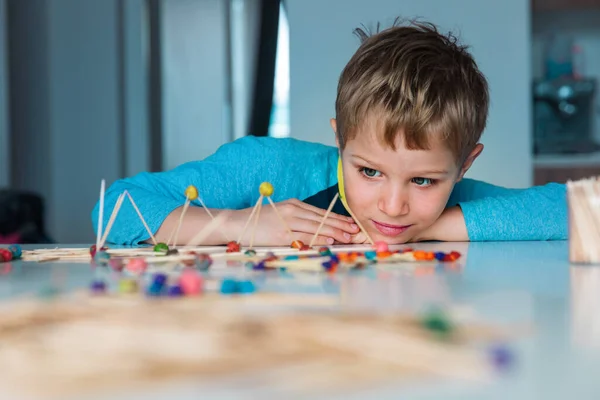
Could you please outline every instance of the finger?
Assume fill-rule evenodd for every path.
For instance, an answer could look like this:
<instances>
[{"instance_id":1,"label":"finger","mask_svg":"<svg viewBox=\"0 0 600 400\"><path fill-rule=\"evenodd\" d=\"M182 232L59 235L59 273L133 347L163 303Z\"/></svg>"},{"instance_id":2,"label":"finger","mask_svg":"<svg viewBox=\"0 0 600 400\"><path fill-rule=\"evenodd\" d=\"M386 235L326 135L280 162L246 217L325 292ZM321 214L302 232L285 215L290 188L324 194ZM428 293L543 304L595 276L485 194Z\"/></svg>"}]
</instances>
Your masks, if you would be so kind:
<instances>
[{"instance_id":1,"label":"finger","mask_svg":"<svg viewBox=\"0 0 600 400\"><path fill-rule=\"evenodd\" d=\"M350 234L357 234L360 230L357 224L352 221L348 221L335 218L331 218L331 213L323 224L323 230L327 226L341 230L346 232ZM323 220L323 216L316 213L303 207L299 206L296 212L294 212L294 217L301 219L309 220L317 223L317 227Z\"/></svg>"},{"instance_id":2,"label":"finger","mask_svg":"<svg viewBox=\"0 0 600 400\"><path fill-rule=\"evenodd\" d=\"M331 245L335 243L334 239L326 236L319 235L313 244L313 245L318 246L327 246ZM313 235L307 233L299 232L294 232L295 236L296 236L296 240L299 240L308 245L312 239Z\"/></svg>"},{"instance_id":3,"label":"finger","mask_svg":"<svg viewBox=\"0 0 600 400\"><path fill-rule=\"evenodd\" d=\"M301 201L297 199L292 199L291 202L300 207L308 211L310 211L322 217L326 214L326 210L311 205ZM344 216L333 212L329 212L328 218L338 219L344 221L353 221L352 217Z\"/></svg>"},{"instance_id":4,"label":"finger","mask_svg":"<svg viewBox=\"0 0 600 400\"><path fill-rule=\"evenodd\" d=\"M356 244L363 244L367 242L368 240L365 234L362 231L357 234L352 236L351 241L351 243Z\"/></svg>"},{"instance_id":5,"label":"finger","mask_svg":"<svg viewBox=\"0 0 600 400\"><path fill-rule=\"evenodd\" d=\"M319 222L312 220L300 218L295 218L290 222L291 229L295 231L314 235L317 230L319 226ZM350 243L351 239L351 234L340 229L327 225L323 225L320 230L319 235L332 238L340 242L345 243Z\"/></svg>"}]
</instances>

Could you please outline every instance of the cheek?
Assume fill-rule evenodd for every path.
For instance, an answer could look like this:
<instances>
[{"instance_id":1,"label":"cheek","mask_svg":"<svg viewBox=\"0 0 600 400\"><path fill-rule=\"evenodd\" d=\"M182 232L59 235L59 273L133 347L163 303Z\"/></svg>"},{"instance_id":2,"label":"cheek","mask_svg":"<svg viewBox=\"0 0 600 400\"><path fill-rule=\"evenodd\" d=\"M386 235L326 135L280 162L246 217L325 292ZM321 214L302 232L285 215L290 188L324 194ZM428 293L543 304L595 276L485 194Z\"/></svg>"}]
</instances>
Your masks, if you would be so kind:
<instances>
[{"instance_id":1,"label":"cheek","mask_svg":"<svg viewBox=\"0 0 600 400\"><path fill-rule=\"evenodd\" d=\"M366 208L370 204L374 204L376 195L375 192L369 184L357 174L352 173L350 174L346 174L344 178L346 197L349 205L354 213L360 214L362 209Z\"/></svg>"},{"instance_id":2,"label":"cheek","mask_svg":"<svg viewBox=\"0 0 600 400\"><path fill-rule=\"evenodd\" d=\"M436 188L436 190L417 192L411 202L410 213L420 221L427 223L432 223L438 218L445 208L449 197L448 192L445 188Z\"/></svg>"}]
</instances>

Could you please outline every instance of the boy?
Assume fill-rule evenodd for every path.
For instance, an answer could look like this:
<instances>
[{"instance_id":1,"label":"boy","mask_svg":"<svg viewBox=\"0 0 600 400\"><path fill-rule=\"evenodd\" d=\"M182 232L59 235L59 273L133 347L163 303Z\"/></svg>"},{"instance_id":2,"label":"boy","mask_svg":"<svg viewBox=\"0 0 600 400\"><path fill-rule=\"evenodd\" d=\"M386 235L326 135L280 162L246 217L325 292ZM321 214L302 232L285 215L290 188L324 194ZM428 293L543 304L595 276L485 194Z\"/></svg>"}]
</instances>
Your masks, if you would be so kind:
<instances>
[{"instance_id":1,"label":"boy","mask_svg":"<svg viewBox=\"0 0 600 400\"><path fill-rule=\"evenodd\" d=\"M275 189L272 198L297 240L308 243L317 229L326 209L338 190L355 216L373 240L395 244L425 240L458 241L567 239L566 185L553 184L527 189L506 189L463 177L484 148L479 142L486 123L489 102L487 82L469 53L451 36L442 36L433 25L413 23L407 26L395 26L371 36L358 30L363 42L340 75L336 103L336 119L331 120L337 147L286 139L246 137L225 145L205 160L187 163L167 172L145 173L115 182L106 193L104 226L119 194L126 190L132 195L157 240L165 242L178 223L188 184L196 186L204 203L215 214L226 209L234 210L225 224L203 244L215 245L237 240L259 195L258 188L263 180L272 183ZM361 243L367 240L339 200L320 232L317 244ZM125 202L108 238L109 242L132 245L149 241L148 235L129 202ZM263 207L253 244L260 246L289 246L292 240L270 206ZM186 243L211 219L201 207L190 207L180 230L178 244ZM97 224L98 208L97 204L92 214L93 226ZM247 245L250 235L246 234L240 244Z\"/></svg>"}]
</instances>

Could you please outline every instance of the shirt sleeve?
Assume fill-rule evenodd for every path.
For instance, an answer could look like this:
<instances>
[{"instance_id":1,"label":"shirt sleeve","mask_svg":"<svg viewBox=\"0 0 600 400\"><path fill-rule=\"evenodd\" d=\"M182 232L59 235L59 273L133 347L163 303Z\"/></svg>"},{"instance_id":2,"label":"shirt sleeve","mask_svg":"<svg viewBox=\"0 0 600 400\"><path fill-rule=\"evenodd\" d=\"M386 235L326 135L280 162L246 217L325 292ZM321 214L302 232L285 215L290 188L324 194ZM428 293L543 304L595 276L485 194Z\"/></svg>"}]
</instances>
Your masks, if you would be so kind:
<instances>
[{"instance_id":1,"label":"shirt sleeve","mask_svg":"<svg viewBox=\"0 0 600 400\"><path fill-rule=\"evenodd\" d=\"M523 189L515 189L505 188L474 180L464 180L457 184L448 205L459 205L463 213L470 241L515 241L538 240L566 240L568 236L568 217L566 185L554 183Z\"/></svg>"}]
</instances>

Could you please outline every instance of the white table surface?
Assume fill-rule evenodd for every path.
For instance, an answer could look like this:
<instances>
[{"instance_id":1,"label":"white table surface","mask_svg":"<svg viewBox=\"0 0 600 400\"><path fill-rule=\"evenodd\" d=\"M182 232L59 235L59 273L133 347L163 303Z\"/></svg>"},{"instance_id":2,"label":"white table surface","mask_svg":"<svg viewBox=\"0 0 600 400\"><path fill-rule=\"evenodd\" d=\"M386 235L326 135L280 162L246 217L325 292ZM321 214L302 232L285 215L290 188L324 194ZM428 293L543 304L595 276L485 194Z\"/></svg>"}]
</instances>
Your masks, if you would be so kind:
<instances>
[{"instance_id":1,"label":"white table surface","mask_svg":"<svg viewBox=\"0 0 600 400\"><path fill-rule=\"evenodd\" d=\"M445 251L456 250L462 253L460 272L442 272L426 276L395 275L390 279L397 285L394 293L397 304L414 304L429 299L452 302L472 307L482 316L493 321L526 322L533 324L535 333L515 343L517 362L511 372L494 383L479 388L459 383L433 381L425 387L387 386L373 391L350 394L340 394L339 398L485 399L600 399L600 267L570 265L568 261L568 241L549 242L425 243L410 247ZM0 298L4 300L39 289L50 280L52 268L66 270L66 285L73 289L88 286L92 275L88 264L76 264L12 262L10 273L0 275ZM281 398L267 390L249 389L244 383L218 382L211 385L182 383L145 393L116 394L110 398L144 399L253 398ZM373 305L377 302L377 292L372 292Z\"/></svg>"}]
</instances>

